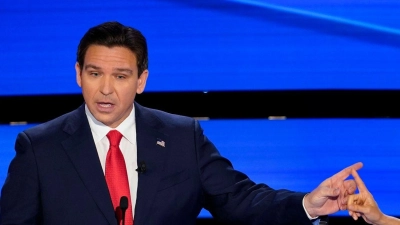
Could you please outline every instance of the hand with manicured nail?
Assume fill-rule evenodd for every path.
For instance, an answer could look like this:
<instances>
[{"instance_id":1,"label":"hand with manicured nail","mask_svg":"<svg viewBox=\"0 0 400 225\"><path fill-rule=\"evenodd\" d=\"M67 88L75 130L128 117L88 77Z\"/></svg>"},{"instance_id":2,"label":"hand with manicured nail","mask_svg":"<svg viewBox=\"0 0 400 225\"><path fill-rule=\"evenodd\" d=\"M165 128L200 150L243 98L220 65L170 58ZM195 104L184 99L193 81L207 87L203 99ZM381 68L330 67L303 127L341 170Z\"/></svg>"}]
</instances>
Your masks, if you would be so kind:
<instances>
[{"instance_id":1,"label":"hand with manicured nail","mask_svg":"<svg viewBox=\"0 0 400 225\"><path fill-rule=\"evenodd\" d=\"M377 204L372 195L366 187L364 183L361 179L357 172L354 169L351 174L353 176L358 188L359 192L358 194L349 195L347 204L348 206L349 215L353 217L354 220L357 220L361 216L367 223L377 225L400 225L400 219L383 214Z\"/></svg>"}]
</instances>

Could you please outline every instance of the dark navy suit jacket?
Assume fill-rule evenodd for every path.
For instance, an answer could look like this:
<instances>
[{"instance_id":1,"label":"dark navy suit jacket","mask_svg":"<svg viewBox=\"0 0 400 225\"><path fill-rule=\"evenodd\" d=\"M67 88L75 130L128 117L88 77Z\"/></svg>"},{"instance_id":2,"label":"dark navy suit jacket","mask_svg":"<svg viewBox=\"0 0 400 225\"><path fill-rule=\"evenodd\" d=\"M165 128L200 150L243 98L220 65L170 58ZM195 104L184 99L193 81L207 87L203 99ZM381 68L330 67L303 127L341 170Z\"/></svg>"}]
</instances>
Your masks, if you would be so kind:
<instances>
[{"instance_id":1,"label":"dark navy suit jacket","mask_svg":"<svg viewBox=\"0 0 400 225\"><path fill-rule=\"evenodd\" d=\"M205 208L217 219L228 224L311 224L303 209L302 200L305 194L284 190L274 190L264 184L255 184L244 174L233 169L231 163L220 155L216 148L205 136L198 122L192 118L171 114L141 106L135 102L138 162L144 161L146 165L146 172L139 174L137 196L134 219L136 225L194 225L201 209ZM16 154L9 167L9 172L1 193L1 225L19 224L64 225L117 225L110 197L83 105L77 109L56 119L26 130L18 135L15 146ZM157 141L165 142L165 146L158 145Z\"/></svg>"}]
</instances>

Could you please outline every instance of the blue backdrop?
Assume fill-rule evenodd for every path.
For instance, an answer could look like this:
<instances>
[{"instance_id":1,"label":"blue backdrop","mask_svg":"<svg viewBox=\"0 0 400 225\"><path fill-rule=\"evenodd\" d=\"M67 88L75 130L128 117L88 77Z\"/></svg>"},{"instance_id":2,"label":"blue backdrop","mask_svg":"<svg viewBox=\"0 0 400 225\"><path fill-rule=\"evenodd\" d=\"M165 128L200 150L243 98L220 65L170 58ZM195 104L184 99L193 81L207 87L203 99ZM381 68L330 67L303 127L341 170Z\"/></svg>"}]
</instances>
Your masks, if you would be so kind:
<instances>
[{"instance_id":1,"label":"blue backdrop","mask_svg":"<svg viewBox=\"0 0 400 225\"><path fill-rule=\"evenodd\" d=\"M32 1L28 0L2 0L0 8L0 29L3 33L0 37L0 95L63 94L79 93L79 89L75 82L74 68L76 49L79 41L88 28L108 20L116 20L139 29L148 39L150 76L146 91L270 90L339 89L399 89L400 53L400 12L400 2L396 0L348 0L305 0L301 1L289 0L155 0L138 1L118 0L113 1L97 0L80 1L76 0L57 1L47 0Z\"/></svg>"}]
</instances>

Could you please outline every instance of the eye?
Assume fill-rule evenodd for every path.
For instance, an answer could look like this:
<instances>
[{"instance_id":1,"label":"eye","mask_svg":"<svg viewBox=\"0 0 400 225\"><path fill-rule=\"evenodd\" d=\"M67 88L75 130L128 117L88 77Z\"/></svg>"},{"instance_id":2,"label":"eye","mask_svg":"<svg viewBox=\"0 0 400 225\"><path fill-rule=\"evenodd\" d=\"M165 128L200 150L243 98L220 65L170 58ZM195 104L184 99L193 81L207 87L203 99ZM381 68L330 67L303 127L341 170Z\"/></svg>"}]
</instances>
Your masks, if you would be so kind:
<instances>
[{"instance_id":1,"label":"eye","mask_svg":"<svg viewBox=\"0 0 400 225\"><path fill-rule=\"evenodd\" d=\"M95 77L99 76L99 73L97 72L90 72L90 75Z\"/></svg>"},{"instance_id":2,"label":"eye","mask_svg":"<svg viewBox=\"0 0 400 225\"><path fill-rule=\"evenodd\" d=\"M124 75L116 75L116 78L119 79L125 79L127 77Z\"/></svg>"}]
</instances>

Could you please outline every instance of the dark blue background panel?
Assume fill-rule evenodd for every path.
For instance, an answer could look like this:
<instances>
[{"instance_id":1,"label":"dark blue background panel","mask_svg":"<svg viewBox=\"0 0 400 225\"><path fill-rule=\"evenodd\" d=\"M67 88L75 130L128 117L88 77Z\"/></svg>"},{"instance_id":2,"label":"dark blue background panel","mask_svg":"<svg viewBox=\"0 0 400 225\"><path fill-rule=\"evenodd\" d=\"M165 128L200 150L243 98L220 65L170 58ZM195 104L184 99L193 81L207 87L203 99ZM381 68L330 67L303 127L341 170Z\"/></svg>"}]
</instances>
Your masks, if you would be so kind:
<instances>
[{"instance_id":1,"label":"dark blue background panel","mask_svg":"<svg viewBox=\"0 0 400 225\"><path fill-rule=\"evenodd\" d=\"M256 119L252 120L227 120L201 121L205 132L225 156L231 160L235 168L244 172L257 182L263 182L274 188L283 188L307 192L313 190L320 182L350 165L360 161L364 163L364 168L359 171L369 189L373 193L381 208L385 213L397 215L400 211L400 207L397 203L400 199L400 150L400 132L398 128L400 120L378 119L302 119L279 120ZM334 215L348 215L347 212L339 212Z\"/></svg>"},{"instance_id":2,"label":"dark blue background panel","mask_svg":"<svg viewBox=\"0 0 400 225\"><path fill-rule=\"evenodd\" d=\"M250 178L257 182L263 182L277 189L283 188L292 190L308 192L313 190L325 179L354 163L360 161L364 163L364 167L358 172L375 198L383 212L393 215L399 215L400 207L398 203L400 199L400 130L400 120L396 119L295 119L281 120L251 119L249 120L210 120L200 121L205 133L210 138L224 156L231 160L235 168L248 174ZM0 154L2 155L0 163L0 185L2 185L5 179L9 162L14 155L14 143L17 133L33 125L11 126L3 124L0 128ZM208 217L211 215L204 209L198 217ZM348 216L347 212L343 211L333 215L337 216Z\"/></svg>"},{"instance_id":3,"label":"dark blue background panel","mask_svg":"<svg viewBox=\"0 0 400 225\"><path fill-rule=\"evenodd\" d=\"M113 1L55 1L45 0L35 1L23 0L19 1L3 0L0 10L0 28L3 32L0 38L0 51L1 69L0 96L17 95L66 94L80 93L79 89L75 82L75 73L74 69L76 49L79 41L88 28L105 21L116 20L139 29L148 39L150 76L146 91L152 92L167 91L269 90L346 89L399 89L400 28L398 23L400 15L394 11L400 7L399 1L352 1L348 3L341 1L267 1L233 1L215 0L209 1L158 0L136 1L119 0Z\"/></svg>"}]
</instances>

